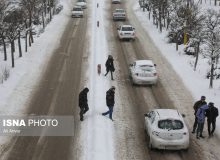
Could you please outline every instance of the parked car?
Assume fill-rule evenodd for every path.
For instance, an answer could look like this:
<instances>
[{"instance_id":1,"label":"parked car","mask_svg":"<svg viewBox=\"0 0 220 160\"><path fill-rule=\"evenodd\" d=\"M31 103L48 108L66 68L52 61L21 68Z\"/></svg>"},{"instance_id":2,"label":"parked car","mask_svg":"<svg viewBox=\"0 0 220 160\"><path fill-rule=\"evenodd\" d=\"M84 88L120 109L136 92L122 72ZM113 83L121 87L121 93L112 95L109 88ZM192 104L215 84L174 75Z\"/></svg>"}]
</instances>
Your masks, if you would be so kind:
<instances>
[{"instance_id":1,"label":"parked car","mask_svg":"<svg viewBox=\"0 0 220 160\"><path fill-rule=\"evenodd\" d=\"M189 146L189 134L188 129L185 123L184 122L183 117L177 110L173 109L155 109L145 114L145 129L147 136L149 140L149 148L151 149L155 148L159 149L178 150L187 150Z\"/></svg>"},{"instance_id":2,"label":"parked car","mask_svg":"<svg viewBox=\"0 0 220 160\"><path fill-rule=\"evenodd\" d=\"M131 64L130 64L129 68L131 80L132 80L132 84L156 84L158 79L158 75L156 69L156 64L153 63L152 60L136 60L136 61Z\"/></svg>"},{"instance_id":3,"label":"parked car","mask_svg":"<svg viewBox=\"0 0 220 160\"><path fill-rule=\"evenodd\" d=\"M115 9L113 12L113 20L124 20L125 22L126 18L126 13L124 9Z\"/></svg>"},{"instance_id":4,"label":"parked car","mask_svg":"<svg viewBox=\"0 0 220 160\"><path fill-rule=\"evenodd\" d=\"M112 0L112 3L115 4L120 4L121 2L121 0Z\"/></svg>"},{"instance_id":5,"label":"parked car","mask_svg":"<svg viewBox=\"0 0 220 160\"><path fill-rule=\"evenodd\" d=\"M118 32L118 36L120 40L125 39L130 39L135 40L135 28L130 25L122 25L117 28Z\"/></svg>"},{"instance_id":6,"label":"parked car","mask_svg":"<svg viewBox=\"0 0 220 160\"><path fill-rule=\"evenodd\" d=\"M72 18L77 17L83 17L83 10L81 6L75 6L74 8L73 6L72 14Z\"/></svg>"},{"instance_id":7,"label":"parked car","mask_svg":"<svg viewBox=\"0 0 220 160\"><path fill-rule=\"evenodd\" d=\"M86 9L87 8L87 4L85 0L78 0L76 3L77 6L81 6L83 8L81 9Z\"/></svg>"}]
</instances>

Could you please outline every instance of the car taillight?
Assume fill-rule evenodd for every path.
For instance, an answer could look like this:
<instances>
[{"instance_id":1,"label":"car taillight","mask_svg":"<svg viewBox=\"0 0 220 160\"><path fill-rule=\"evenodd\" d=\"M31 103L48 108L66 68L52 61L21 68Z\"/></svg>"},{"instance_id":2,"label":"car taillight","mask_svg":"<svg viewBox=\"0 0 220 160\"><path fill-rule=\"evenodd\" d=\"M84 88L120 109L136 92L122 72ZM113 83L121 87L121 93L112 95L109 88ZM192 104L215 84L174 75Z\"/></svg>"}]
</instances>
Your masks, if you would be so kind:
<instances>
[{"instance_id":1,"label":"car taillight","mask_svg":"<svg viewBox=\"0 0 220 160\"><path fill-rule=\"evenodd\" d=\"M159 132L153 131L152 130L152 134L156 136L159 136Z\"/></svg>"}]
</instances>

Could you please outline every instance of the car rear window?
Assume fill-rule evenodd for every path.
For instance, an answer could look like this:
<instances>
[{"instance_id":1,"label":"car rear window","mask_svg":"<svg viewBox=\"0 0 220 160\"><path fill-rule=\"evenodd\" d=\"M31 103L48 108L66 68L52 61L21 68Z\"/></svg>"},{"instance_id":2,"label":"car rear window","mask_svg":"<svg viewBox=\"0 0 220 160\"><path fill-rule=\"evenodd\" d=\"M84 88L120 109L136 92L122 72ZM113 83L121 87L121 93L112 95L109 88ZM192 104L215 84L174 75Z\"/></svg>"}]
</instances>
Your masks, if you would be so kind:
<instances>
[{"instance_id":1,"label":"car rear window","mask_svg":"<svg viewBox=\"0 0 220 160\"><path fill-rule=\"evenodd\" d=\"M149 71L149 72L153 70L153 66L151 65L139 65L141 66L137 66L142 70L145 71Z\"/></svg>"},{"instance_id":2,"label":"car rear window","mask_svg":"<svg viewBox=\"0 0 220 160\"><path fill-rule=\"evenodd\" d=\"M124 10L115 10L115 11L120 13L124 13Z\"/></svg>"},{"instance_id":3,"label":"car rear window","mask_svg":"<svg viewBox=\"0 0 220 160\"><path fill-rule=\"evenodd\" d=\"M82 9L80 8L73 8L73 11L82 11Z\"/></svg>"},{"instance_id":4,"label":"car rear window","mask_svg":"<svg viewBox=\"0 0 220 160\"><path fill-rule=\"evenodd\" d=\"M166 129L175 130L182 129L183 127L183 123L179 120L173 120L168 119L164 120L160 120L158 123L158 128L162 129Z\"/></svg>"},{"instance_id":5,"label":"car rear window","mask_svg":"<svg viewBox=\"0 0 220 160\"><path fill-rule=\"evenodd\" d=\"M122 27L122 30L125 31L133 31L133 28L131 27Z\"/></svg>"}]
</instances>

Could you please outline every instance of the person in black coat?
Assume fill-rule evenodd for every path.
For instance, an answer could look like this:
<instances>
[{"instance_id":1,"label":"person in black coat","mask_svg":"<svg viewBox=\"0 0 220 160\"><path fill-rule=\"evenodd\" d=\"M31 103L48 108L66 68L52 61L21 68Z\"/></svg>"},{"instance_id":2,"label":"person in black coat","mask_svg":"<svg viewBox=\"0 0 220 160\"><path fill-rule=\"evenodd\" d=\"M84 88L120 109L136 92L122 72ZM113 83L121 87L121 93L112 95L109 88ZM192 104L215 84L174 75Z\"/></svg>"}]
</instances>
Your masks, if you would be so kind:
<instances>
[{"instance_id":1,"label":"person in black coat","mask_svg":"<svg viewBox=\"0 0 220 160\"><path fill-rule=\"evenodd\" d=\"M209 108L206 110L206 114L207 120L208 130L209 136L213 136L214 130L215 132L216 124L216 119L218 116L218 110L215 106L214 108L214 103L212 102L211 101L208 105ZM212 127L212 131L211 129Z\"/></svg>"},{"instance_id":2,"label":"person in black coat","mask_svg":"<svg viewBox=\"0 0 220 160\"><path fill-rule=\"evenodd\" d=\"M109 72L110 70L111 74L111 79L114 80L113 77L113 73L115 70L113 61L114 61L113 57L110 55L109 55L107 60L105 64L106 68L106 72L105 77Z\"/></svg>"},{"instance_id":3,"label":"person in black coat","mask_svg":"<svg viewBox=\"0 0 220 160\"><path fill-rule=\"evenodd\" d=\"M194 111L195 119L193 126L193 130L192 133L196 133L195 132L198 126L198 121L196 115L196 114L198 110L200 106L201 108L201 105L205 102L206 103L205 99L206 101L206 97L205 96L201 96L201 99L199 101L195 102L195 103L193 107Z\"/></svg>"},{"instance_id":4,"label":"person in black coat","mask_svg":"<svg viewBox=\"0 0 220 160\"><path fill-rule=\"evenodd\" d=\"M79 100L80 114L79 112L80 116L80 120L83 121L83 116L89 109L88 105L87 94L89 91L90 90L86 87L80 92L79 96Z\"/></svg>"},{"instance_id":5,"label":"person in black coat","mask_svg":"<svg viewBox=\"0 0 220 160\"><path fill-rule=\"evenodd\" d=\"M112 117L113 109L115 102L115 88L113 85L106 93L106 103L109 109L110 110L101 114L104 116L106 115L109 114L109 118L113 121Z\"/></svg>"}]
</instances>

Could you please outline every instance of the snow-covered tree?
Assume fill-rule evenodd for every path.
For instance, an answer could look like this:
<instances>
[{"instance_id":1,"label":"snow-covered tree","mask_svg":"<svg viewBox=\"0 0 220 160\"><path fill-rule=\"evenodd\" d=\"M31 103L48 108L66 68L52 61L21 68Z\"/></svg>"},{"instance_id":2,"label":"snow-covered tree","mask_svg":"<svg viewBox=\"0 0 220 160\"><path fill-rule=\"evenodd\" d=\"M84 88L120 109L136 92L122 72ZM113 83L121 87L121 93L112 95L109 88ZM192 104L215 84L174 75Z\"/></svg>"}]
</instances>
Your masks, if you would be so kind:
<instances>
[{"instance_id":1,"label":"snow-covered tree","mask_svg":"<svg viewBox=\"0 0 220 160\"><path fill-rule=\"evenodd\" d=\"M208 10L207 13L207 17L205 21L205 31L206 35L205 40L205 45L204 49L206 51L203 53L205 57L209 58L210 62L210 75L209 73L210 82L209 87L212 88L213 88L213 82L215 75L214 73L217 68L216 64L217 66L218 59L220 55L220 12L218 12L214 10Z\"/></svg>"},{"instance_id":2,"label":"snow-covered tree","mask_svg":"<svg viewBox=\"0 0 220 160\"><path fill-rule=\"evenodd\" d=\"M186 20L186 32L190 39L187 45L191 46L189 47L194 47L195 55L196 59L195 60L194 66L194 70L196 70L196 67L198 62L200 50L200 46L204 41L205 36L204 31L204 24L205 16L203 15L198 7L199 6L192 3L191 4L189 8L189 12L188 16Z\"/></svg>"},{"instance_id":3,"label":"snow-covered tree","mask_svg":"<svg viewBox=\"0 0 220 160\"><path fill-rule=\"evenodd\" d=\"M6 1L2 0L0 2L0 40L3 45L4 51L4 59L6 62L7 58L7 53L6 46L6 42L5 41L6 37L5 33L6 35L6 30L7 26L5 25L4 21L3 21L5 17L5 13L6 11L7 5Z\"/></svg>"}]
</instances>

